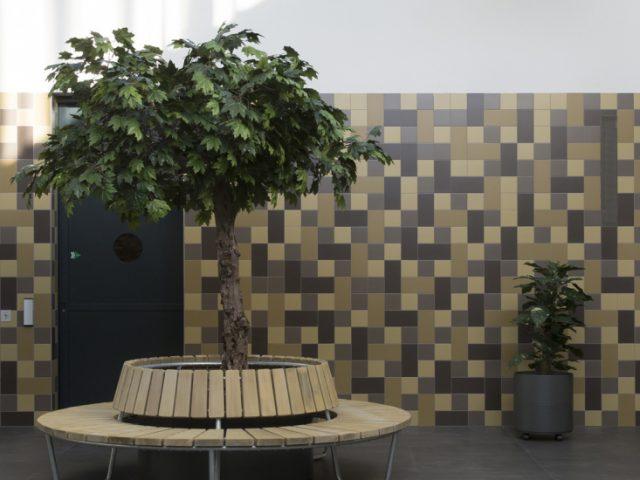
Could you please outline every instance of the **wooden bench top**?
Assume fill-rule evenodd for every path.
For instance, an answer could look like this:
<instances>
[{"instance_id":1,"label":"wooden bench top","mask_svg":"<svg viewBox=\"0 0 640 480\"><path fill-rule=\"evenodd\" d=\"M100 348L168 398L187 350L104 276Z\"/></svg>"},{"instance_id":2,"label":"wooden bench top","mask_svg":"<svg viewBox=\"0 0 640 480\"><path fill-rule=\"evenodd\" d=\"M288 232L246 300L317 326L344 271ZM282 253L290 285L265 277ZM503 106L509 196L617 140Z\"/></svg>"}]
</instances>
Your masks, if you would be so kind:
<instances>
[{"instance_id":1,"label":"wooden bench top","mask_svg":"<svg viewBox=\"0 0 640 480\"><path fill-rule=\"evenodd\" d=\"M250 356L249 360L254 368L224 371L218 368L208 368L220 362L219 356L179 356L129 360L124 363L114 396L113 405L116 410L129 414L168 418L247 418L285 416L322 412L337 405L338 399L333 378L326 360L295 357ZM271 368L258 368L262 364L271 365ZM184 368L179 366L185 362L190 365Z\"/></svg>"},{"instance_id":2,"label":"wooden bench top","mask_svg":"<svg viewBox=\"0 0 640 480\"><path fill-rule=\"evenodd\" d=\"M338 406L331 410L337 415L330 420L324 420L308 424L283 427L213 429L191 428L174 428L138 425L117 420L118 411L113 408L111 403L100 403L68 408L47 413L37 419L36 426L47 434L70 441L144 448L237 448L260 447L268 448L294 446L333 444L372 439L399 431L410 423L410 413L395 407L361 401L339 400Z\"/></svg>"}]
</instances>

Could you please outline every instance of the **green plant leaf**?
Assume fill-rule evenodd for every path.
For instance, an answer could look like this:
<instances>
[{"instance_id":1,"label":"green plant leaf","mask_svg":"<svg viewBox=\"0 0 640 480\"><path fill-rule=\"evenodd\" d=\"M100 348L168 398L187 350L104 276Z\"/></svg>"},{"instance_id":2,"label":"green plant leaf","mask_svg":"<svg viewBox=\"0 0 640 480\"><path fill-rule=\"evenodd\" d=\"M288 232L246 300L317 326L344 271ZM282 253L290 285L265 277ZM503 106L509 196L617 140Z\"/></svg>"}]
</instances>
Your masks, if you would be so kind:
<instances>
[{"instance_id":1,"label":"green plant leaf","mask_svg":"<svg viewBox=\"0 0 640 480\"><path fill-rule=\"evenodd\" d=\"M534 326L539 327L546 321L549 316L549 313L547 309L543 307L533 307L530 312L530 316Z\"/></svg>"},{"instance_id":2,"label":"green plant leaf","mask_svg":"<svg viewBox=\"0 0 640 480\"><path fill-rule=\"evenodd\" d=\"M555 370L562 371L573 369L570 362L583 356L580 349L570 344L571 337L567 332L575 332L577 327L584 326L584 320L575 314L583 304L592 299L576 284L580 277L572 277L571 272L582 269L572 265L551 261L544 264L531 262L525 263L533 269L532 274L516 278L530 281L517 285L525 300L518 315L514 320L515 323L529 330L532 338L532 351L516 358L516 364L526 359L530 368L543 373L549 373Z\"/></svg>"}]
</instances>

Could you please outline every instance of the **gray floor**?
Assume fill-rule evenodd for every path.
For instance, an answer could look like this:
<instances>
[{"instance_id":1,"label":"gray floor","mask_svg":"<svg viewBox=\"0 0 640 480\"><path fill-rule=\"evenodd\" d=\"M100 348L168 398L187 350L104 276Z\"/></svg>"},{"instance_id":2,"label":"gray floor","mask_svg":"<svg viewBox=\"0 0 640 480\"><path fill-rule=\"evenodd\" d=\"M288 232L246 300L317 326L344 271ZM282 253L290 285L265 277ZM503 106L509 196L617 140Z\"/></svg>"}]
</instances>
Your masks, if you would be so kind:
<instances>
[{"instance_id":1,"label":"gray floor","mask_svg":"<svg viewBox=\"0 0 640 480\"><path fill-rule=\"evenodd\" d=\"M633 480L640 478L640 429L585 429L577 431L562 443L549 440L520 441L510 429L472 427L474 428L434 428L409 428L400 436L393 479L492 480L594 480L598 479ZM51 479L43 435L31 428L0 428L0 479L40 480ZM108 453L103 449L59 442L57 446L62 480L103 480ZM367 479L383 479L388 442L382 440L364 444L343 447L340 451L344 480ZM135 455L132 451L119 454L114 480L135 479ZM316 480L333 479L328 458L315 463Z\"/></svg>"}]
</instances>

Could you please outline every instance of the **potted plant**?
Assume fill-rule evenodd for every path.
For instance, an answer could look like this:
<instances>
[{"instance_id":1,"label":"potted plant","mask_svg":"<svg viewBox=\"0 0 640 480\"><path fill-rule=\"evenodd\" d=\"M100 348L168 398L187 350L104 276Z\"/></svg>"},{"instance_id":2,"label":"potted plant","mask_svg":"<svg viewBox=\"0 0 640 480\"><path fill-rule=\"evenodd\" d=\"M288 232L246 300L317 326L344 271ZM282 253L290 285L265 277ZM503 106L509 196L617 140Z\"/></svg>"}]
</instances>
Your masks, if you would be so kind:
<instances>
[{"instance_id":1,"label":"potted plant","mask_svg":"<svg viewBox=\"0 0 640 480\"><path fill-rule=\"evenodd\" d=\"M86 38L70 38L71 51L60 52L61 62L49 67L53 93L70 94L78 104L77 123L55 130L45 144L38 163L23 168L16 177L26 184L26 194L42 195L55 188L69 212L86 197L95 196L127 222L134 223L143 218L156 222L174 209L195 210L198 223L204 225L215 219L222 314L222 368L245 369L248 365L249 322L245 316L239 282L239 252L233 228L238 214L275 201L280 196L293 204L305 195L317 193L322 178L329 176L338 205L344 205L344 196L356 179L356 162L373 158L387 165L392 161L372 138L361 140L347 125L347 115L326 103L306 82L316 77L316 71L289 46L281 54L270 55L256 48L261 35L249 30L237 30L234 25L223 25L212 40L202 43L181 39L172 42L172 47L186 53L181 66L163 58L161 49L152 46L134 47L134 35L125 28L113 31L115 42L95 32ZM379 129L373 129L369 137L379 136Z\"/></svg>"},{"instance_id":2,"label":"potted plant","mask_svg":"<svg viewBox=\"0 0 640 480\"><path fill-rule=\"evenodd\" d=\"M527 281L515 287L520 289L525 300L519 313L514 322L531 333L531 349L515 356L511 363L514 367L526 361L531 371L518 371L514 377L514 405L516 429L527 439L533 434L552 434L560 441L564 433L572 432L573 426L573 379L571 361L582 357L582 350L569 343L571 339L570 332L575 332L576 327L584 326L583 320L576 315L577 309L592 298L576 283L582 278L573 276L572 272L583 269L577 266L550 261L545 265L526 262L533 270L532 274L516 278Z\"/></svg>"}]
</instances>

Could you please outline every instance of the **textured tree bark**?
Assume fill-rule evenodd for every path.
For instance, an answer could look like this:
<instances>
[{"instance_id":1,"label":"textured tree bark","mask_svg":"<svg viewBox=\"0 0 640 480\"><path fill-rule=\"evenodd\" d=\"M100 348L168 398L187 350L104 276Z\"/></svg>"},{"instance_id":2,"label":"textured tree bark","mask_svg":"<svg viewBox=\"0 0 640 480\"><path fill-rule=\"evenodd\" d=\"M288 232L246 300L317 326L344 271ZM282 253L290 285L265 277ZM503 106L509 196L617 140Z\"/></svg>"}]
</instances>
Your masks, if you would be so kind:
<instances>
[{"instance_id":1,"label":"textured tree bark","mask_svg":"<svg viewBox=\"0 0 640 480\"><path fill-rule=\"evenodd\" d=\"M215 213L217 237L217 251L221 301L223 309L223 338L222 369L247 369L249 323L244 313L242 295L239 282L239 259L240 255L234 229L236 214L222 208L218 208Z\"/></svg>"}]
</instances>

